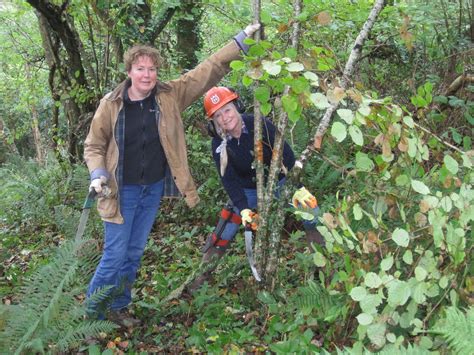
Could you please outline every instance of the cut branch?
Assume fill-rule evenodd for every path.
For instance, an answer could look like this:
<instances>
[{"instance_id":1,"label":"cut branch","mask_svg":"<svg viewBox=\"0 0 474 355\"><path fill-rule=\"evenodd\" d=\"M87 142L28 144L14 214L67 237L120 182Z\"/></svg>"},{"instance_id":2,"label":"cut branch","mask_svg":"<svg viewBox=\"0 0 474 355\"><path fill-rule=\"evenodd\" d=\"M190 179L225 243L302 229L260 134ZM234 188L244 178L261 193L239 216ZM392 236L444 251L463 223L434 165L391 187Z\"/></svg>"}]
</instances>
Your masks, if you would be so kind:
<instances>
[{"instance_id":1,"label":"cut branch","mask_svg":"<svg viewBox=\"0 0 474 355\"><path fill-rule=\"evenodd\" d=\"M355 41L354 45L345 67L341 81L341 88L345 91L348 87L355 69L355 65L359 58L360 58L363 45L369 34L376 20L384 5L384 0L377 0L361 30ZM317 129L315 136L310 141L298 160L293 171L294 174L299 174L305 163L314 151L321 148L323 137L329 126L332 117L339 105L339 102L332 104L326 111Z\"/></svg>"}]
</instances>

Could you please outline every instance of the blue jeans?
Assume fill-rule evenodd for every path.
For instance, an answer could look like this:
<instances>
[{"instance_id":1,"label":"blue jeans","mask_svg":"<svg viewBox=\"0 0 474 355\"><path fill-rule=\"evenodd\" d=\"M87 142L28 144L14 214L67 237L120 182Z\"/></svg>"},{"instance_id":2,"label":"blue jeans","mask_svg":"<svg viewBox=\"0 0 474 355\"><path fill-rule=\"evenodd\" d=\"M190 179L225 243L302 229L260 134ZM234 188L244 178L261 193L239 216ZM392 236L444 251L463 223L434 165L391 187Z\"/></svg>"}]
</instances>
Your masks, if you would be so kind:
<instances>
[{"instance_id":1,"label":"blue jeans","mask_svg":"<svg viewBox=\"0 0 474 355\"><path fill-rule=\"evenodd\" d=\"M120 203L121 213L124 219L124 224L104 222L105 232L104 251L101 259L87 290L88 299L94 291L105 286L113 286L108 295L112 298L109 309L116 310L124 308L131 302L131 291L144 251L148 237L158 212L163 193L164 179L149 185L124 185L120 192ZM98 311L98 305L91 302L88 306L90 313L99 312L98 316L103 318L102 310Z\"/></svg>"},{"instance_id":2,"label":"blue jeans","mask_svg":"<svg viewBox=\"0 0 474 355\"><path fill-rule=\"evenodd\" d=\"M221 239L226 240L233 240L239 229L240 224L236 224L231 222L228 222L221 235ZM257 207L257 189L244 189L248 204L250 209L253 209ZM303 223L305 230L315 230L317 223L316 217L314 220L310 221L305 220ZM279 181L277 190L275 194L277 197L279 194L279 190L284 183L285 183L286 179L283 179ZM314 214L317 216L319 212L319 208L318 206L313 209ZM240 210L234 206L233 209L236 214L240 215Z\"/></svg>"}]
</instances>

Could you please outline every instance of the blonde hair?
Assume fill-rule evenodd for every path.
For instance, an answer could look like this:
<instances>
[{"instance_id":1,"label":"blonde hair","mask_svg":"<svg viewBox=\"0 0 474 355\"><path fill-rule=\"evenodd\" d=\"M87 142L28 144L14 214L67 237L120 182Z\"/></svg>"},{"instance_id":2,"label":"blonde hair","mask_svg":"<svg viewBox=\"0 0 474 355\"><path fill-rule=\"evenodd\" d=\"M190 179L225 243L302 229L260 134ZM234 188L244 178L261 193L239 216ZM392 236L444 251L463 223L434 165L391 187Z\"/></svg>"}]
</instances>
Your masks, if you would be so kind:
<instances>
[{"instance_id":1,"label":"blonde hair","mask_svg":"<svg viewBox=\"0 0 474 355\"><path fill-rule=\"evenodd\" d=\"M161 58L158 50L150 46L144 45L134 45L125 52L124 57L124 62L126 71L129 72L132 66L140 57L145 56L150 58L158 70L161 64Z\"/></svg>"}]
</instances>

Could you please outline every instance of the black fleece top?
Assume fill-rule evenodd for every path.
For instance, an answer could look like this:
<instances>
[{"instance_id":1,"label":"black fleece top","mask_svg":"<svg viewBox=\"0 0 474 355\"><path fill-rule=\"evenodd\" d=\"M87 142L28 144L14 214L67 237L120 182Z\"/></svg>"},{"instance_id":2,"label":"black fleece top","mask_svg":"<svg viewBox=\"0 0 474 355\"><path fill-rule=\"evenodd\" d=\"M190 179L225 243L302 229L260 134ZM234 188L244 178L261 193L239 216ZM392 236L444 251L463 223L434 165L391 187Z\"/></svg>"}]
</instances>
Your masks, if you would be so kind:
<instances>
[{"instance_id":1,"label":"black fleece top","mask_svg":"<svg viewBox=\"0 0 474 355\"><path fill-rule=\"evenodd\" d=\"M243 189L256 189L256 171L253 166L254 156L254 120L253 115L242 115L245 127L239 139L233 138L227 141L228 164L224 175L221 180L225 189L233 203L240 211L249 207L248 202ZM263 128L263 156L264 160L265 178L268 174L268 170L271 162L272 152L276 129L272 122L264 117ZM294 153L288 143L285 140L283 154L283 164L289 171L293 168L295 161ZM212 153L218 170L220 173L220 154L216 152L222 141L221 137L214 137L212 141ZM278 179L281 180L285 175L281 172Z\"/></svg>"},{"instance_id":2,"label":"black fleece top","mask_svg":"<svg viewBox=\"0 0 474 355\"><path fill-rule=\"evenodd\" d=\"M123 184L135 184L146 185L154 183L162 179L165 175L166 159L160 140L158 130L158 121L159 115L158 106L155 101L155 95L156 89L154 89L150 95L142 100L135 101L131 101L126 89L124 93L125 127L124 162L123 169Z\"/></svg>"}]
</instances>

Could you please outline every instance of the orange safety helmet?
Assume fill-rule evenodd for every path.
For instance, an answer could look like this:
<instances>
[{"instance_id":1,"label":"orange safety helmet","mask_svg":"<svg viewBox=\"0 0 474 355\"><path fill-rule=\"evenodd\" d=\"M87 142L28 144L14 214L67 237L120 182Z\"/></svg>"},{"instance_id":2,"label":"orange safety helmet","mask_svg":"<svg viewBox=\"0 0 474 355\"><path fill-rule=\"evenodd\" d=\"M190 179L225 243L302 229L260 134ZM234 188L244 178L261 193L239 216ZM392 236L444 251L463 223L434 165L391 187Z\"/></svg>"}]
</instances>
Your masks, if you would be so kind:
<instances>
[{"instance_id":1,"label":"orange safety helmet","mask_svg":"<svg viewBox=\"0 0 474 355\"><path fill-rule=\"evenodd\" d=\"M228 103L239 98L238 94L226 87L213 87L205 94L204 101L204 107L207 115L209 119L212 119L213 114L219 109Z\"/></svg>"}]
</instances>

